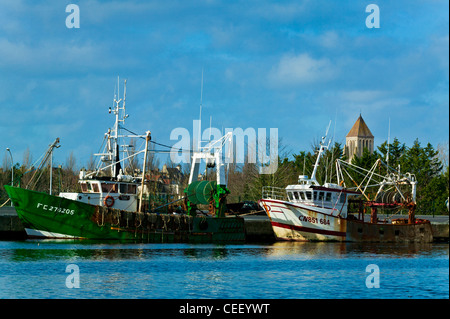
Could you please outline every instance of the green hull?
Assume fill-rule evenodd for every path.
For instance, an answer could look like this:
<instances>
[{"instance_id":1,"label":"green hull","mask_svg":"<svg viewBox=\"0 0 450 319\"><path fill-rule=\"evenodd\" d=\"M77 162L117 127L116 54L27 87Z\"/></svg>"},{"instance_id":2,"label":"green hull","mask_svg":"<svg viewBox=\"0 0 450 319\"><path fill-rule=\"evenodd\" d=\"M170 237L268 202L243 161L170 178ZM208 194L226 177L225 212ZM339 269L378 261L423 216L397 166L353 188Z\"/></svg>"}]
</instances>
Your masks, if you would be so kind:
<instances>
[{"instance_id":1,"label":"green hull","mask_svg":"<svg viewBox=\"0 0 450 319\"><path fill-rule=\"evenodd\" d=\"M240 243L245 241L245 231L243 218L236 217L228 218L217 218L195 217L184 215L171 215L165 214L129 212L100 206L95 206L61 197L5 185L6 190L14 205L18 215L29 235L58 238L63 237L102 240L117 240L151 242L178 242L209 243L213 242L226 243Z\"/></svg>"}]
</instances>

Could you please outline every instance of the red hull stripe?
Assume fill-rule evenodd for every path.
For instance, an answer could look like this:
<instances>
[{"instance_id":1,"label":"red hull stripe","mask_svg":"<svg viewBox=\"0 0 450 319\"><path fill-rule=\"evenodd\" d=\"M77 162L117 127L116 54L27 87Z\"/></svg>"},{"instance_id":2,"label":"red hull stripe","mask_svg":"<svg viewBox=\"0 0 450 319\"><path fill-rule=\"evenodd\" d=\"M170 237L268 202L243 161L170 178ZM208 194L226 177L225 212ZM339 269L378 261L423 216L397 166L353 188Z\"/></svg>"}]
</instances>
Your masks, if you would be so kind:
<instances>
[{"instance_id":1,"label":"red hull stripe","mask_svg":"<svg viewBox=\"0 0 450 319\"><path fill-rule=\"evenodd\" d=\"M321 208L319 207L304 205L308 207L306 207L294 204L289 202L281 201L277 201L273 200L263 199L262 202L266 201L266 202L278 204L282 204L286 206L291 206L293 207L311 211L317 213L332 217L337 217L330 214L325 213L321 211L316 210L313 208ZM282 209L286 208L281 206L271 204L270 205L269 207L284 208ZM329 210L339 211L339 210L335 208L333 209L328 208L324 207Z\"/></svg>"},{"instance_id":2,"label":"red hull stripe","mask_svg":"<svg viewBox=\"0 0 450 319\"><path fill-rule=\"evenodd\" d=\"M346 233L344 232L332 231L328 230L318 229L300 226L295 225L291 225L275 222L271 222L272 226L275 226L288 229L300 231L305 232L321 234L326 235L337 236L342 237L346 237Z\"/></svg>"}]
</instances>

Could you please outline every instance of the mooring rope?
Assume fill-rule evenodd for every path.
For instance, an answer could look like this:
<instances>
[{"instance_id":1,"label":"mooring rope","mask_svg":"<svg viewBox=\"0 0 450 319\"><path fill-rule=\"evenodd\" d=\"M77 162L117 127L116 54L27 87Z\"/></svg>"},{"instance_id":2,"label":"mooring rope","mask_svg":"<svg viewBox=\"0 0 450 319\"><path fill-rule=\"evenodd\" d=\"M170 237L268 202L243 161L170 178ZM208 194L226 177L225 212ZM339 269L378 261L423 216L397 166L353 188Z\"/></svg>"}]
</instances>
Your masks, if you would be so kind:
<instances>
[{"instance_id":1,"label":"mooring rope","mask_svg":"<svg viewBox=\"0 0 450 319\"><path fill-rule=\"evenodd\" d=\"M173 201L169 203L167 203L161 206L155 208L151 210L151 212L155 212L154 211L159 209L170 205L174 203L185 199L186 198L188 197L186 196L184 197L183 197L174 201Z\"/></svg>"},{"instance_id":2,"label":"mooring rope","mask_svg":"<svg viewBox=\"0 0 450 319\"><path fill-rule=\"evenodd\" d=\"M10 198L8 198L0 207L0 208L6 205L10 200Z\"/></svg>"}]
</instances>

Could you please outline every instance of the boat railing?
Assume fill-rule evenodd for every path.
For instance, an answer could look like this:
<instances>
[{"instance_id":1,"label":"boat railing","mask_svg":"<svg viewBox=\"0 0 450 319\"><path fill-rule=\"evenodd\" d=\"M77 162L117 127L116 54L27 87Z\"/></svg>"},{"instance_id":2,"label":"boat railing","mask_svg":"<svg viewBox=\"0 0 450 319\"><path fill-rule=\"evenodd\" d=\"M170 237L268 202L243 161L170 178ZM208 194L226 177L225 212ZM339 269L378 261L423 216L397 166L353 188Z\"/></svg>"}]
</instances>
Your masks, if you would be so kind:
<instances>
[{"instance_id":1,"label":"boat railing","mask_svg":"<svg viewBox=\"0 0 450 319\"><path fill-rule=\"evenodd\" d=\"M286 191L284 188L269 186L264 186L262 189L262 198L265 199L271 199L282 200L286 201L287 199Z\"/></svg>"}]
</instances>

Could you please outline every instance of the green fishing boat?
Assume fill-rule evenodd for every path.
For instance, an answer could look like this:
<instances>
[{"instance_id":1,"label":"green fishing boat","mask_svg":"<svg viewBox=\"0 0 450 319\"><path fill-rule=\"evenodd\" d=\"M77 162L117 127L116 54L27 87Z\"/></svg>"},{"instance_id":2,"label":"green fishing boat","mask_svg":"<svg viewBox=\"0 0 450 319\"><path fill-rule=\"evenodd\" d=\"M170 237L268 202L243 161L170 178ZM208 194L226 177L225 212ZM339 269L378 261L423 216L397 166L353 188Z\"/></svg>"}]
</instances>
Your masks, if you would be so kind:
<instances>
[{"instance_id":1,"label":"green fishing boat","mask_svg":"<svg viewBox=\"0 0 450 319\"><path fill-rule=\"evenodd\" d=\"M5 185L6 190L29 237L36 238L64 238L106 240L127 240L147 242L183 242L206 243L210 242L237 243L245 241L244 218L236 217L225 217L227 188L224 176L224 168L221 162L222 148L225 142L231 139L228 135L216 142L210 142L208 146L193 154L189 184L185 191L185 197L177 200L182 201L187 210L174 214L163 214L151 210L146 199L150 197L149 188L146 184L146 168L144 164L141 176L124 175L121 165L125 159L120 159L120 147L129 145L123 142L125 138L145 138L145 149L131 155L133 156L144 153L144 163L146 162L151 135L149 131L144 135L122 134L122 129L131 132L122 126L128 116L125 112L126 84L125 80L124 98L114 97L115 107L108 112L115 114L115 124L105 135L104 152L95 155L100 157L100 165L92 172L81 171L79 179L81 192L62 192L58 196L23 188ZM199 164L202 159L215 162L217 173L217 181L197 181ZM198 210L197 205L209 205L211 214L205 215ZM58 146L55 141L46 154L51 154L53 148Z\"/></svg>"},{"instance_id":2,"label":"green fishing boat","mask_svg":"<svg viewBox=\"0 0 450 319\"><path fill-rule=\"evenodd\" d=\"M245 233L243 219L238 217L217 217L195 216L184 214L176 215L172 214L144 213L126 211L103 206L96 206L40 192L5 185L6 190L14 205L18 215L22 222L29 237L33 238L82 239L134 241L147 242L180 242L203 243L215 242L222 243L237 243L245 241Z\"/></svg>"}]
</instances>

